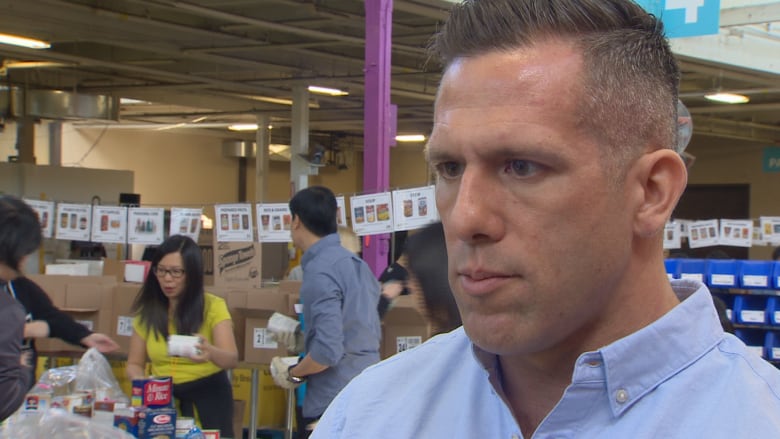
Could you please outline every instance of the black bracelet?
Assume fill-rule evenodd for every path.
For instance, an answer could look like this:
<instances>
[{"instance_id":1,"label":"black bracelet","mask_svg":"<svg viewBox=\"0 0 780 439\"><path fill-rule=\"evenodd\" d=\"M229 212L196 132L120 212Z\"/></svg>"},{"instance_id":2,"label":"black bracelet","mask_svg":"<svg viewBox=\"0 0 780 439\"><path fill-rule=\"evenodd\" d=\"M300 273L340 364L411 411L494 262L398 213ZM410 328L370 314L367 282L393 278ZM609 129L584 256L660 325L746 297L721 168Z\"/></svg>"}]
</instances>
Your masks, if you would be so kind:
<instances>
[{"instance_id":1,"label":"black bracelet","mask_svg":"<svg viewBox=\"0 0 780 439\"><path fill-rule=\"evenodd\" d=\"M291 371L297 364L295 365L290 365L288 368L288 373L287 380L292 383L296 384L300 384L306 381L306 377L297 377L293 375L292 375Z\"/></svg>"}]
</instances>

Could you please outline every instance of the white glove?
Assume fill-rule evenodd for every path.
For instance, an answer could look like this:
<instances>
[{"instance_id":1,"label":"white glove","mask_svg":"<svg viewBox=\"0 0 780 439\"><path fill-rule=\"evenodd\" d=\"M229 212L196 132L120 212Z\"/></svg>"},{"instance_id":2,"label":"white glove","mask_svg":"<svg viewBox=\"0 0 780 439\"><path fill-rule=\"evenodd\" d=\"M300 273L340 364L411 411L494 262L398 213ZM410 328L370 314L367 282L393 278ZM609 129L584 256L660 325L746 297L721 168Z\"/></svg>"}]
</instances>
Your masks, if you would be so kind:
<instances>
[{"instance_id":1,"label":"white glove","mask_svg":"<svg viewBox=\"0 0 780 439\"><path fill-rule=\"evenodd\" d=\"M289 370L294 364L290 364L290 362L285 360L291 358L297 361L297 357L287 357L283 358L277 356L272 359L270 367L270 371L275 384L280 387L289 390L294 389L301 385L304 381L296 382L292 381L289 374Z\"/></svg>"},{"instance_id":2,"label":"white glove","mask_svg":"<svg viewBox=\"0 0 780 439\"><path fill-rule=\"evenodd\" d=\"M298 353L303 350L303 334L298 330L291 332L278 332L274 333L274 337L278 343L286 347L288 351Z\"/></svg>"},{"instance_id":3,"label":"white glove","mask_svg":"<svg viewBox=\"0 0 780 439\"><path fill-rule=\"evenodd\" d=\"M300 344L298 340L303 338L300 329L300 322L297 320L280 313L276 312L269 318L268 330L272 332L277 342L286 347L289 351L298 352L302 351L302 341Z\"/></svg>"}]
</instances>

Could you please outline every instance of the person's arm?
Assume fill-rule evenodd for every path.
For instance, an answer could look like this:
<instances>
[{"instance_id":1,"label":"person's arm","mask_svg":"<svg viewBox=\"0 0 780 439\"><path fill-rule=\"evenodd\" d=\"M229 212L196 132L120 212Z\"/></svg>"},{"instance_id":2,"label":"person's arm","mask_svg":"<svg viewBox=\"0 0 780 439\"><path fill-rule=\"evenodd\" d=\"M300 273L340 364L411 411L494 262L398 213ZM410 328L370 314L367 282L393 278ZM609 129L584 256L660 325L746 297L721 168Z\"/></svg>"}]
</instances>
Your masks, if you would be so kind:
<instances>
[{"instance_id":1,"label":"person's arm","mask_svg":"<svg viewBox=\"0 0 780 439\"><path fill-rule=\"evenodd\" d=\"M200 355L196 355L190 358L196 362L203 362L210 361L222 369L234 369L238 364L238 350L236 346L232 320L223 320L215 325L212 331L213 344L200 334L195 334L200 338L201 342L196 347L201 351Z\"/></svg>"},{"instance_id":2,"label":"person's arm","mask_svg":"<svg viewBox=\"0 0 780 439\"><path fill-rule=\"evenodd\" d=\"M92 333L79 341L81 344L89 348L93 348L97 349L100 353L107 353L115 351L119 349L118 343L106 335L101 333Z\"/></svg>"},{"instance_id":3,"label":"person's arm","mask_svg":"<svg viewBox=\"0 0 780 439\"><path fill-rule=\"evenodd\" d=\"M289 370L290 375L294 377L301 378L306 378L307 376L319 373L329 368L329 366L321 364L312 359L310 355L306 355L303 359L300 360L298 364L291 368Z\"/></svg>"},{"instance_id":4,"label":"person's arm","mask_svg":"<svg viewBox=\"0 0 780 439\"><path fill-rule=\"evenodd\" d=\"M28 278L19 278L12 283L18 299L32 316L33 320L41 320L47 322L49 329L48 337L58 338L75 345L83 345L81 341L93 333L83 325L77 322L69 315L57 308L42 288Z\"/></svg>"},{"instance_id":5,"label":"person's arm","mask_svg":"<svg viewBox=\"0 0 780 439\"><path fill-rule=\"evenodd\" d=\"M43 338L48 337L49 333L49 327L47 322L42 320L33 320L33 321L26 323L24 327L24 338Z\"/></svg>"},{"instance_id":6,"label":"person's arm","mask_svg":"<svg viewBox=\"0 0 780 439\"><path fill-rule=\"evenodd\" d=\"M30 381L32 376L28 367L24 366L21 357L21 344L24 326L24 313L18 309L12 309L7 302L0 305L0 396L0 422L15 412L21 404L30 385ZM15 308L19 304L11 303Z\"/></svg>"},{"instance_id":7,"label":"person's arm","mask_svg":"<svg viewBox=\"0 0 780 439\"><path fill-rule=\"evenodd\" d=\"M146 341L134 330L131 337L126 369L126 375L131 381L135 379L140 379L145 377L145 369L147 358Z\"/></svg>"}]
</instances>

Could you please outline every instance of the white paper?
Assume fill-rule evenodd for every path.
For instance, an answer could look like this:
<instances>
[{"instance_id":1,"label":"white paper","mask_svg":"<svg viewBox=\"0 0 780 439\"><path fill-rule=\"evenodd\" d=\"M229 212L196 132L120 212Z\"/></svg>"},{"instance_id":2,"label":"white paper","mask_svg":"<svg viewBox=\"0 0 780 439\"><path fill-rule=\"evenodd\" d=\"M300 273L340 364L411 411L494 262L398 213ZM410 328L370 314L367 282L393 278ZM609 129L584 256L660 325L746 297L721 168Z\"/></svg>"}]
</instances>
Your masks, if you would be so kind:
<instances>
[{"instance_id":1,"label":"white paper","mask_svg":"<svg viewBox=\"0 0 780 439\"><path fill-rule=\"evenodd\" d=\"M689 235L689 244L690 248L697 248L711 246L715 246L719 244L719 229L718 220L714 220L694 221L690 223L688 227Z\"/></svg>"},{"instance_id":2,"label":"white paper","mask_svg":"<svg viewBox=\"0 0 780 439\"><path fill-rule=\"evenodd\" d=\"M256 204L257 226L258 242L292 242L291 231L291 226L292 216L287 203L267 203L265 204Z\"/></svg>"},{"instance_id":3,"label":"white paper","mask_svg":"<svg viewBox=\"0 0 780 439\"><path fill-rule=\"evenodd\" d=\"M743 220L721 219L720 222L720 244L724 245L742 247L752 247L752 238L753 220Z\"/></svg>"},{"instance_id":4,"label":"white paper","mask_svg":"<svg viewBox=\"0 0 780 439\"><path fill-rule=\"evenodd\" d=\"M45 268L45 274L50 275L61 275L84 276L89 276L89 265L85 263L65 263L63 264L47 264Z\"/></svg>"},{"instance_id":5,"label":"white paper","mask_svg":"<svg viewBox=\"0 0 780 439\"><path fill-rule=\"evenodd\" d=\"M44 238L52 238L54 233L54 225L55 221L54 219L55 203L51 201L24 199L24 200L32 209L36 211L41 227L42 234Z\"/></svg>"},{"instance_id":6,"label":"white paper","mask_svg":"<svg viewBox=\"0 0 780 439\"><path fill-rule=\"evenodd\" d=\"M124 281L127 282L139 283L143 283L145 279L145 274L147 267L143 264L127 263L123 265L125 266L124 275Z\"/></svg>"},{"instance_id":7,"label":"white paper","mask_svg":"<svg viewBox=\"0 0 780 439\"><path fill-rule=\"evenodd\" d=\"M681 248L682 228L682 224L677 221L670 221L666 223L664 231L664 236L663 249L677 249Z\"/></svg>"},{"instance_id":8,"label":"white paper","mask_svg":"<svg viewBox=\"0 0 780 439\"><path fill-rule=\"evenodd\" d=\"M199 237L201 226L201 217L203 209L201 208L183 208L171 207L171 216L169 232L169 236L177 235L183 235L188 237L197 242Z\"/></svg>"},{"instance_id":9,"label":"white paper","mask_svg":"<svg viewBox=\"0 0 780 439\"><path fill-rule=\"evenodd\" d=\"M153 208L131 207L128 208L127 237L127 243L134 244L158 245L163 242L164 234L164 208Z\"/></svg>"},{"instance_id":10,"label":"white paper","mask_svg":"<svg viewBox=\"0 0 780 439\"><path fill-rule=\"evenodd\" d=\"M253 242L252 217L252 206L248 203L239 203L237 204L229 204L215 205L215 229L218 242Z\"/></svg>"},{"instance_id":11,"label":"white paper","mask_svg":"<svg viewBox=\"0 0 780 439\"><path fill-rule=\"evenodd\" d=\"M337 226L342 226L347 227L346 211L345 196L336 196L337 208Z\"/></svg>"},{"instance_id":12,"label":"white paper","mask_svg":"<svg viewBox=\"0 0 780 439\"><path fill-rule=\"evenodd\" d=\"M99 206L95 205L92 210L92 241L96 242L111 243L125 243L127 239L127 207L123 206Z\"/></svg>"},{"instance_id":13,"label":"white paper","mask_svg":"<svg viewBox=\"0 0 780 439\"><path fill-rule=\"evenodd\" d=\"M392 191L394 231L401 231L410 230L423 227L438 220L438 211L436 210L434 185L415 188Z\"/></svg>"},{"instance_id":14,"label":"white paper","mask_svg":"<svg viewBox=\"0 0 780 439\"><path fill-rule=\"evenodd\" d=\"M67 240L90 241L91 205L61 203L57 205L56 239Z\"/></svg>"},{"instance_id":15,"label":"white paper","mask_svg":"<svg viewBox=\"0 0 780 439\"><path fill-rule=\"evenodd\" d=\"M252 346L256 349L277 349L278 345L272 332L265 328L253 328L253 342Z\"/></svg>"},{"instance_id":16,"label":"white paper","mask_svg":"<svg viewBox=\"0 0 780 439\"><path fill-rule=\"evenodd\" d=\"M350 197L350 203L352 214L352 221L353 231L359 236L387 233L392 232L393 228L392 209L392 198L390 192L356 196Z\"/></svg>"},{"instance_id":17,"label":"white paper","mask_svg":"<svg viewBox=\"0 0 780 439\"><path fill-rule=\"evenodd\" d=\"M132 326L133 316L118 316L117 321L117 335L122 336L132 336L133 329Z\"/></svg>"},{"instance_id":18,"label":"white paper","mask_svg":"<svg viewBox=\"0 0 780 439\"><path fill-rule=\"evenodd\" d=\"M780 244L780 217L760 217L759 221L761 229L763 236L763 240L768 243L775 245Z\"/></svg>"}]
</instances>

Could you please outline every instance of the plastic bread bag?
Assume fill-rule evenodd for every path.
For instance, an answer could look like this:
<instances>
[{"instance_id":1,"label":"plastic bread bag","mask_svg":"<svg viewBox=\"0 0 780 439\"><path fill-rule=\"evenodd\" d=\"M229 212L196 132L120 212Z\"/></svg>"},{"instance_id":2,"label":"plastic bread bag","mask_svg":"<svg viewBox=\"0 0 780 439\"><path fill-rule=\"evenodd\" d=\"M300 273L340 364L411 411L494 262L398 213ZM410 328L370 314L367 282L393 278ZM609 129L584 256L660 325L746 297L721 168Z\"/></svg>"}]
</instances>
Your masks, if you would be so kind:
<instances>
[{"instance_id":1,"label":"plastic bread bag","mask_svg":"<svg viewBox=\"0 0 780 439\"><path fill-rule=\"evenodd\" d=\"M134 437L128 433L112 426L104 425L95 422L89 418L69 413L61 409L49 409L40 417L23 418L0 426L0 438L17 439L71 439L75 438L84 439L133 439Z\"/></svg>"}]
</instances>

